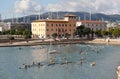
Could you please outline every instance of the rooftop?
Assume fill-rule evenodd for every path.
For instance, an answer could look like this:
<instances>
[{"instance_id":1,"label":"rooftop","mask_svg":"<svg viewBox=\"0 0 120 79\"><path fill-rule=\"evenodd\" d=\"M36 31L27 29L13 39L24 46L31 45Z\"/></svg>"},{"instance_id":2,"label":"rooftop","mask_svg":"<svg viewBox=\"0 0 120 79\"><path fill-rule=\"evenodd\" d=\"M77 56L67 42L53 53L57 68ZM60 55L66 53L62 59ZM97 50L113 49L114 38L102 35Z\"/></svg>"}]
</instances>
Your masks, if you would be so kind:
<instances>
[{"instance_id":1,"label":"rooftop","mask_svg":"<svg viewBox=\"0 0 120 79\"><path fill-rule=\"evenodd\" d=\"M106 23L102 21L90 20L82 20L77 22L80 22L87 23L85 22L90 23Z\"/></svg>"},{"instance_id":2,"label":"rooftop","mask_svg":"<svg viewBox=\"0 0 120 79\"><path fill-rule=\"evenodd\" d=\"M66 17L71 16L76 17L76 15L72 14L67 14L63 17Z\"/></svg>"},{"instance_id":3,"label":"rooftop","mask_svg":"<svg viewBox=\"0 0 120 79\"><path fill-rule=\"evenodd\" d=\"M32 22L68 22L68 21L56 19L43 19L41 20L36 20Z\"/></svg>"}]
</instances>

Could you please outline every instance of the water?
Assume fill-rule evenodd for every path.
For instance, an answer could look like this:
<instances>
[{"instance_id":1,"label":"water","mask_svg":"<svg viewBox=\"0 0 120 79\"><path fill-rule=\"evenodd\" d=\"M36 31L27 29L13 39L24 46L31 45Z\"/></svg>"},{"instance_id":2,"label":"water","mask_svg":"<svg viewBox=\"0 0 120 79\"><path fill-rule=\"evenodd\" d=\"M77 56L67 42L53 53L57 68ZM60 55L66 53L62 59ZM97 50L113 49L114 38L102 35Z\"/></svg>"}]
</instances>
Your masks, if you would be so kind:
<instances>
[{"instance_id":1,"label":"water","mask_svg":"<svg viewBox=\"0 0 120 79\"><path fill-rule=\"evenodd\" d=\"M32 46L10 47L0 47L0 79L117 79L117 76L115 72L118 65L120 65L120 46L110 45L91 45L73 44L69 44L67 45L53 45L50 50L49 47L51 46L43 45L36 46ZM34 60L35 63L42 62L43 66L40 67L36 66L35 66L25 69L23 64L29 64L31 65ZM51 58L56 60L56 65L47 66L49 60ZM48 54L47 52L52 49L56 50L60 53L58 54ZM64 58L65 56L68 60L69 61L73 63L65 64L60 64L64 62ZM90 64L92 62L96 62L96 65L92 67ZM80 62L80 58L81 59L83 60L83 64L81 66ZM23 68L24 69L19 69L19 67ZM82 54L80 54L80 51L82 51Z\"/></svg>"}]
</instances>

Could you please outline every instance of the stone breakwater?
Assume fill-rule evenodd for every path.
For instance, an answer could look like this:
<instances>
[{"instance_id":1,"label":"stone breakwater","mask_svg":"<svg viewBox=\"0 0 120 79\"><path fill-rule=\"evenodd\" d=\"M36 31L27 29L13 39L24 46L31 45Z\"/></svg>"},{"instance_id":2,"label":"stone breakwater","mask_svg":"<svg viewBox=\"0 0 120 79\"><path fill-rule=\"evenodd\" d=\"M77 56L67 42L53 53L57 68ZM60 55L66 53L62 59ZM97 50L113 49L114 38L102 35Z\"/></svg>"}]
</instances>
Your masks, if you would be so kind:
<instances>
[{"instance_id":1,"label":"stone breakwater","mask_svg":"<svg viewBox=\"0 0 120 79\"><path fill-rule=\"evenodd\" d=\"M103 44L117 44L115 45L119 44L120 46L120 39L97 39L99 38L92 40L93 41L88 41L88 43Z\"/></svg>"},{"instance_id":2,"label":"stone breakwater","mask_svg":"<svg viewBox=\"0 0 120 79\"><path fill-rule=\"evenodd\" d=\"M27 46L40 45L49 45L50 43L53 44L114 44L118 45L116 44L120 45L120 39L108 39L110 40L106 39L93 39L95 40L89 39L65 39L67 40L62 40L58 41L57 39L57 41L53 40L43 40L45 41L41 40L31 40L27 42L25 41L18 41L20 42L15 41L10 43L11 42L1 43L0 42L0 47L14 46Z\"/></svg>"},{"instance_id":3,"label":"stone breakwater","mask_svg":"<svg viewBox=\"0 0 120 79\"><path fill-rule=\"evenodd\" d=\"M88 41L90 40L85 40L81 39L83 40L67 40L55 41L51 40L53 41L45 40L46 41L38 40L34 40L26 42L26 41L15 42L9 43L10 42L6 43L0 43L0 46L3 47L16 46L27 46L40 45L44 45L57 44L82 44L87 42Z\"/></svg>"}]
</instances>

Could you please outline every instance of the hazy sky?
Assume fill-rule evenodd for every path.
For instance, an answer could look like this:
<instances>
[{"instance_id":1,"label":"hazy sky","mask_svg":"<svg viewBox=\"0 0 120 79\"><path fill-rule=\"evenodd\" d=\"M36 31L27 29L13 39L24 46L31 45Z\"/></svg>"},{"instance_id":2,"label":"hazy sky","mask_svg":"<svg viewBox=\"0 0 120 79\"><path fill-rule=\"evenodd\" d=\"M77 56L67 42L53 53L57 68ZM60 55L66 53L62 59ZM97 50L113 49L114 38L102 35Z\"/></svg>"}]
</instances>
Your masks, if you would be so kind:
<instances>
[{"instance_id":1,"label":"hazy sky","mask_svg":"<svg viewBox=\"0 0 120 79\"><path fill-rule=\"evenodd\" d=\"M100 12L98 13L113 14L120 14L120 0L0 0L0 12L2 15L2 17L6 17L10 16L9 17L13 15L13 13L17 15L15 16L23 15L27 15L37 13L41 13L49 11L82 11L95 13Z\"/></svg>"}]
</instances>

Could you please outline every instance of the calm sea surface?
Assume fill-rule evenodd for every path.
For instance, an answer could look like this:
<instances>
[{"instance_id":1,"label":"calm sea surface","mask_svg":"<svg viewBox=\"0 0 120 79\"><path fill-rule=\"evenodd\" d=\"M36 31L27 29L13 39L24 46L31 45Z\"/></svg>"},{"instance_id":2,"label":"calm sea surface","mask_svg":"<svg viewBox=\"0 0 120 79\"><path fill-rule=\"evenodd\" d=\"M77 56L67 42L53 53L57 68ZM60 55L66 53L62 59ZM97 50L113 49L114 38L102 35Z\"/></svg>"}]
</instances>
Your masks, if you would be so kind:
<instances>
[{"instance_id":1,"label":"calm sea surface","mask_svg":"<svg viewBox=\"0 0 120 79\"><path fill-rule=\"evenodd\" d=\"M86 45L78 44L68 44L66 45L54 45L50 46L48 45L30 46L12 47L0 47L0 79L117 79L117 76L115 72L118 65L120 65L120 46L112 45L94 45L90 44ZM49 65L49 61L50 59L54 59L56 64L54 65ZM49 54L49 50L50 52L52 50L57 50L58 53L56 54ZM30 68L24 68L24 64L30 65ZM65 64L63 64L65 60L66 59L71 63ZM95 66L91 66L90 64L91 62L95 62L96 64ZM42 66L39 67L36 63L38 63L41 62ZM80 64L80 60L84 61L82 62L84 63ZM33 61L35 62L35 64L36 65L32 65Z\"/></svg>"}]
</instances>

